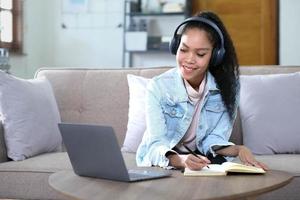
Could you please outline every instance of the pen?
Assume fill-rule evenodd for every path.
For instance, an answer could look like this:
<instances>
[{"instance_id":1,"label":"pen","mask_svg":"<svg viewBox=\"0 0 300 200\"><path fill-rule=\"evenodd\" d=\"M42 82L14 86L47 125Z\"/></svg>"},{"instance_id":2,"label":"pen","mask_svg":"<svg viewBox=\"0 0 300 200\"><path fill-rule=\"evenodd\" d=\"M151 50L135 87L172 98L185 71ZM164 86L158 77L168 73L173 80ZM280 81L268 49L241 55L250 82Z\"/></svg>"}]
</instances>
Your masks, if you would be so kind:
<instances>
[{"instance_id":1,"label":"pen","mask_svg":"<svg viewBox=\"0 0 300 200\"><path fill-rule=\"evenodd\" d=\"M188 152L197 157L200 158L198 155L187 146L183 143L182 144L183 146ZM199 151L199 154L202 156L206 157L206 156ZM207 168L211 168L208 166L207 164Z\"/></svg>"}]
</instances>

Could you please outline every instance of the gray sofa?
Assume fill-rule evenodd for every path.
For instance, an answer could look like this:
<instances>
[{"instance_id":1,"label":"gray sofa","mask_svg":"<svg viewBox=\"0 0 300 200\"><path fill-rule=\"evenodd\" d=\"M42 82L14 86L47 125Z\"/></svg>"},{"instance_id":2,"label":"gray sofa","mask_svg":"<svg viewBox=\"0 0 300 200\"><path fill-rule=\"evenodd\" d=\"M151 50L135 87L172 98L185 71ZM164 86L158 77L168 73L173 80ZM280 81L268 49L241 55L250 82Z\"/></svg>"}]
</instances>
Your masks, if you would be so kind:
<instances>
[{"instance_id":1,"label":"gray sofa","mask_svg":"<svg viewBox=\"0 0 300 200\"><path fill-rule=\"evenodd\" d=\"M151 77L161 73L170 68L163 67L158 68L147 68L140 69L136 68L122 69L75 69L65 68L59 69L51 68L38 70L36 77L46 76L51 82L58 105L62 121L67 122L90 123L96 124L109 125L113 127L117 135L120 147L124 140L126 131L128 116L128 99L129 94L126 74L133 74L147 77ZM48 184L48 177L54 172L71 168L71 166L66 152L57 152L44 154L27 159L23 161L11 161L7 158L2 125L0 125L0 198L23 199L66 199L62 195L53 190ZM282 170L287 171L294 175L292 182L286 186L273 192L263 195L259 199L300 199L300 154L278 154L276 155L258 155L257 159L268 164L271 169ZM261 74L288 73L300 71L300 67L263 66L259 67L241 67L241 74ZM242 144L243 139L242 126L238 115L235 125L231 140L238 144ZM83 100L83 93L87 99Z\"/></svg>"}]
</instances>

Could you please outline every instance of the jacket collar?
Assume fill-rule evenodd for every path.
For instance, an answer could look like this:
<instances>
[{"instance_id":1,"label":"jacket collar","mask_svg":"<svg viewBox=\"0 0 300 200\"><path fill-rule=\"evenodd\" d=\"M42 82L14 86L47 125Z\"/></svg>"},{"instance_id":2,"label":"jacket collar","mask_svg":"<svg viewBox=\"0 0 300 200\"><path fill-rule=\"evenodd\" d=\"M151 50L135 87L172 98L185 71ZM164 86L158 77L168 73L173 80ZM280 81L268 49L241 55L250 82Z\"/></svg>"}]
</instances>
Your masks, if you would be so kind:
<instances>
[{"instance_id":1,"label":"jacket collar","mask_svg":"<svg viewBox=\"0 0 300 200\"><path fill-rule=\"evenodd\" d=\"M207 72L207 90L210 91L219 90L219 89L215 81L215 79L212 74L208 71Z\"/></svg>"},{"instance_id":2,"label":"jacket collar","mask_svg":"<svg viewBox=\"0 0 300 200\"><path fill-rule=\"evenodd\" d=\"M176 100L180 102L185 101L189 101L188 95L184 84L183 78L182 78L180 70L177 67L174 71L177 84L177 85L173 87L177 87L176 92L177 90L176 99ZM207 91L210 92L214 91L219 90L216 83L214 78L210 72L208 70L207 73L207 82L205 88L205 94Z\"/></svg>"}]
</instances>

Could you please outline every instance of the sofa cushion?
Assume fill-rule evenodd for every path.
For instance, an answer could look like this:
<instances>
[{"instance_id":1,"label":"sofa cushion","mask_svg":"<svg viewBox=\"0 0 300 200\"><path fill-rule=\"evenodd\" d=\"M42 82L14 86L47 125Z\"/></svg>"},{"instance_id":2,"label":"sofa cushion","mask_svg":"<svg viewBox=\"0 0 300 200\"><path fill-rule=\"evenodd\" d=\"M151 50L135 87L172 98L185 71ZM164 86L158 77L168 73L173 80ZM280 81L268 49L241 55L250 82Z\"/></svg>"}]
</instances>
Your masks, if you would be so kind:
<instances>
[{"instance_id":1,"label":"sofa cushion","mask_svg":"<svg viewBox=\"0 0 300 200\"><path fill-rule=\"evenodd\" d=\"M86 123L99 124L108 126L112 126L116 134L118 141L121 147L124 142L128 121L128 115L129 95L127 74L134 74L149 78L168 70L171 67L159 67L157 68L134 68L110 69L64 68L47 68L41 69L36 73L36 77L46 76L53 88L59 109L62 121L67 122Z\"/></svg>"},{"instance_id":2,"label":"sofa cushion","mask_svg":"<svg viewBox=\"0 0 300 200\"><path fill-rule=\"evenodd\" d=\"M33 79L29 80L21 79L5 73L1 71L0 74L0 115L4 129L4 134L8 157L14 160L23 160L38 154L60 150L62 141L60 133L56 124L60 121L60 116L51 86L47 79L43 78Z\"/></svg>"},{"instance_id":3,"label":"sofa cushion","mask_svg":"<svg viewBox=\"0 0 300 200\"><path fill-rule=\"evenodd\" d=\"M271 170L276 170L285 171L290 173L294 176L296 176L300 177L300 167L299 162L300 164L300 155L298 154L278 154L274 155L256 155L255 158L259 161L265 163L270 169Z\"/></svg>"},{"instance_id":4,"label":"sofa cushion","mask_svg":"<svg viewBox=\"0 0 300 200\"><path fill-rule=\"evenodd\" d=\"M47 153L36 156L26 159L22 161L11 161L3 163L1 163L0 168L0 172L4 172L4 171L8 172L12 171L17 172L51 172L51 173L63 170L71 169L72 167L67 153L65 152L54 152L50 153Z\"/></svg>"},{"instance_id":5,"label":"sofa cushion","mask_svg":"<svg viewBox=\"0 0 300 200\"><path fill-rule=\"evenodd\" d=\"M141 141L146 128L145 111L145 102L146 88L149 81L149 79L143 77L130 74L128 74L127 77L128 81L129 93L129 104L128 121L126 134L124 142L122 149L122 151L127 152L136 152L137 149Z\"/></svg>"},{"instance_id":6,"label":"sofa cushion","mask_svg":"<svg viewBox=\"0 0 300 200\"><path fill-rule=\"evenodd\" d=\"M52 189L49 184L48 181L49 176L54 172L62 170L71 170L71 165L67 153L63 152L56 152L54 153L49 153L40 155L21 161L13 161L2 163L0 165L0 180L1 184L0 191L0 196L4 198L15 199L58 199L56 200L69 199Z\"/></svg>"},{"instance_id":7,"label":"sofa cushion","mask_svg":"<svg viewBox=\"0 0 300 200\"><path fill-rule=\"evenodd\" d=\"M290 74L264 75L241 76L240 111L243 133L243 143L252 150L253 154L268 154L291 153L300 153L300 131L299 115L300 111L300 73L292 73Z\"/></svg>"},{"instance_id":8,"label":"sofa cushion","mask_svg":"<svg viewBox=\"0 0 300 200\"><path fill-rule=\"evenodd\" d=\"M300 165L297 163L300 163L300 155L298 154L278 154L274 155L255 155L256 160L257 160L265 164L269 167L270 170L277 170L284 171L290 173L294 176L296 176L300 178ZM233 162L241 163L241 160L237 157L236 156L233 160Z\"/></svg>"}]
</instances>

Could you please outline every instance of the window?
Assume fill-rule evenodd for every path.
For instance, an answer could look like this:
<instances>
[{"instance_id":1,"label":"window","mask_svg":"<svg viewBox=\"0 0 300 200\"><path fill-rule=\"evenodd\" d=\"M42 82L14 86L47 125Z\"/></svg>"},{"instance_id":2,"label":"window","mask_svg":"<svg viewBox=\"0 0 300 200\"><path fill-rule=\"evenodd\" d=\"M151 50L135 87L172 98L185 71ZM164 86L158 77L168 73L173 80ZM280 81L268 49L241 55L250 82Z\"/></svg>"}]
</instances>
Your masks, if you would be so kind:
<instances>
[{"instance_id":1,"label":"window","mask_svg":"<svg viewBox=\"0 0 300 200\"><path fill-rule=\"evenodd\" d=\"M15 52L21 52L22 44L22 1L20 0L0 0L0 47L3 48L8 48L10 51Z\"/></svg>"}]
</instances>

